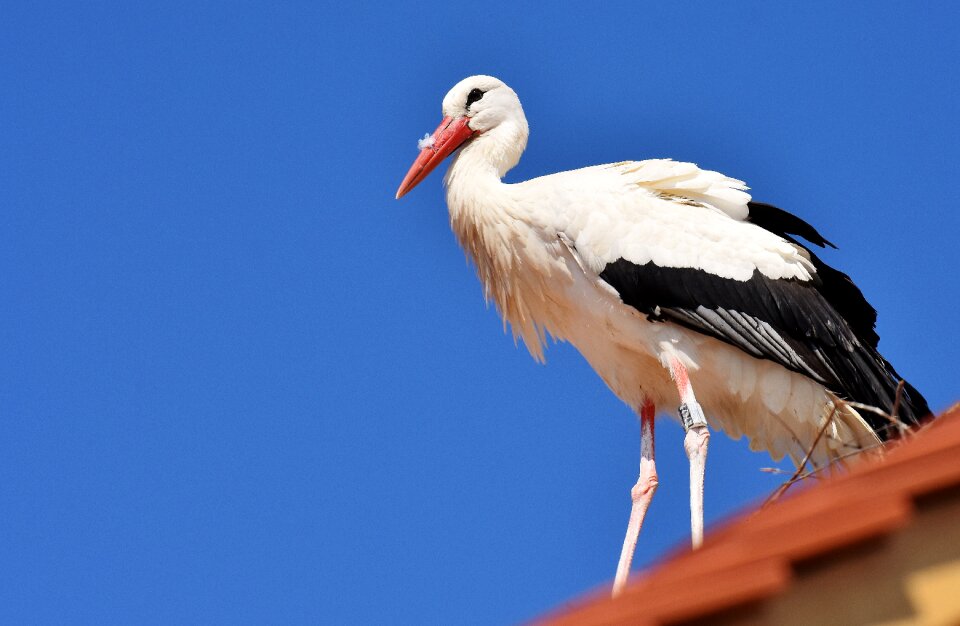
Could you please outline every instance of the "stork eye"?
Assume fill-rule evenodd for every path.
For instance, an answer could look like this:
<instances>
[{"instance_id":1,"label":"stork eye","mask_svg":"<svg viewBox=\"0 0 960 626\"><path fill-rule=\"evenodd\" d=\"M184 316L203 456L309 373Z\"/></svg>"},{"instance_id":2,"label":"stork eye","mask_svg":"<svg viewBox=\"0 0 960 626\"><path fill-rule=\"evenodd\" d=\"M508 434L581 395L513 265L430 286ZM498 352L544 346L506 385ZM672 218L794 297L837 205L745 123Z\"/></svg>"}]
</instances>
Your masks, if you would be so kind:
<instances>
[{"instance_id":1,"label":"stork eye","mask_svg":"<svg viewBox=\"0 0 960 626\"><path fill-rule=\"evenodd\" d=\"M466 102L466 108L468 108L475 102L482 98L485 92L478 88L474 88L468 95Z\"/></svg>"}]
</instances>

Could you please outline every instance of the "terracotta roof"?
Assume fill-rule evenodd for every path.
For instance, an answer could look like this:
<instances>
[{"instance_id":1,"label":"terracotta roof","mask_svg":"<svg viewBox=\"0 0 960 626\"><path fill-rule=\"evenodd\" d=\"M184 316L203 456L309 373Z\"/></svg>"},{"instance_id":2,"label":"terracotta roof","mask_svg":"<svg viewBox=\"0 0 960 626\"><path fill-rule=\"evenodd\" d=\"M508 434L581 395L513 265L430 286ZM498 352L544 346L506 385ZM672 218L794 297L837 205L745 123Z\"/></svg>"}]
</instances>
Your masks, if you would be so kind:
<instances>
[{"instance_id":1,"label":"terracotta roof","mask_svg":"<svg viewBox=\"0 0 960 626\"><path fill-rule=\"evenodd\" d=\"M956 405L939 419L891 449L884 457L859 463L847 474L809 486L798 486L774 504L756 512L744 514L708 534L700 551L683 550L634 578L619 598L610 599L608 586L561 609L540 621L556 625L621 624L673 624L727 613L784 594L795 582L797 567L828 556L839 549L891 534L911 523L918 498L960 486L960 405Z\"/></svg>"}]
</instances>

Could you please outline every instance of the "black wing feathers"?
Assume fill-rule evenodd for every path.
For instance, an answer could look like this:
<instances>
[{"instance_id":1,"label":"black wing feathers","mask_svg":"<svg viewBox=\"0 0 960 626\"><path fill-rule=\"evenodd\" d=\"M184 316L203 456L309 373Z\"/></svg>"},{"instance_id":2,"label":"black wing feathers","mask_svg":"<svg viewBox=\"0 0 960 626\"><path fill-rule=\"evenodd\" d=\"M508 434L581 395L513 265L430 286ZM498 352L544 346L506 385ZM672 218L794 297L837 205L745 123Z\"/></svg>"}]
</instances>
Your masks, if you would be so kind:
<instances>
[{"instance_id":1,"label":"black wing feathers","mask_svg":"<svg viewBox=\"0 0 960 626\"><path fill-rule=\"evenodd\" d=\"M699 269L659 267L651 263L640 265L621 259L607 265L599 276L616 289L624 303L647 315L651 321L669 321L722 340L758 358L771 360L817 381L847 399L890 410L900 376L876 350L878 338L874 329L876 313L849 278L809 253L818 274L810 281L770 279L756 270L748 281L729 280ZM806 222L770 205L750 203L750 221L799 245L789 234L799 235L818 245L830 244ZM913 424L930 413L924 398L908 384L901 399L900 419ZM883 438L889 434L891 425L881 417L864 411L863 416Z\"/></svg>"},{"instance_id":2,"label":"black wing feathers","mask_svg":"<svg viewBox=\"0 0 960 626\"><path fill-rule=\"evenodd\" d=\"M876 348L879 340L875 327L877 315L875 310L867 301L860 290L846 274L829 266L807 247L799 243L792 235L796 235L820 247L828 246L836 248L834 244L825 239L813 226L800 218L769 204L757 202L748 202L750 222L791 242L807 251L816 269L820 282L820 291L825 298L842 316L861 340Z\"/></svg>"},{"instance_id":3,"label":"black wing feathers","mask_svg":"<svg viewBox=\"0 0 960 626\"><path fill-rule=\"evenodd\" d=\"M749 221L767 230L783 237L788 234L797 235L820 247L828 246L836 249L834 244L827 240L811 225L802 219L770 204L748 201Z\"/></svg>"}]
</instances>

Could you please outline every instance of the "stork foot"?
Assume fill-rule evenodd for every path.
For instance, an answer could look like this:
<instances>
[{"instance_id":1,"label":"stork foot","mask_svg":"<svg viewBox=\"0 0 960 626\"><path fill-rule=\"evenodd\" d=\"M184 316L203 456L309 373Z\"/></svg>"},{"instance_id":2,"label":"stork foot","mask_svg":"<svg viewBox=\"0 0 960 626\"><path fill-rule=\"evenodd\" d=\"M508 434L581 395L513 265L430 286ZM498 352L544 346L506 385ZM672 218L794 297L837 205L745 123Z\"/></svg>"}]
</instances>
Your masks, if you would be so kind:
<instances>
[{"instance_id":1,"label":"stork foot","mask_svg":"<svg viewBox=\"0 0 960 626\"><path fill-rule=\"evenodd\" d=\"M648 403L641 408L641 453L640 474L637 482L631 490L632 508L612 591L612 596L616 597L622 592L626 584L639 535L646 513L658 485L658 478L654 458L654 422L655 406Z\"/></svg>"}]
</instances>

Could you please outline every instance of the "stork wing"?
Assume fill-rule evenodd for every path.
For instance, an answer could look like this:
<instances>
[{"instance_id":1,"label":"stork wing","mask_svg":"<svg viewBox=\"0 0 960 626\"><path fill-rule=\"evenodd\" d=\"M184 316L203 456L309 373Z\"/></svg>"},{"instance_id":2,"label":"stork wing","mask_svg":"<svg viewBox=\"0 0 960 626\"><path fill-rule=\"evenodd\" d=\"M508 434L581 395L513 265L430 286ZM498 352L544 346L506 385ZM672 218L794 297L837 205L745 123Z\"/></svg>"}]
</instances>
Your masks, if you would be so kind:
<instances>
[{"instance_id":1,"label":"stork wing","mask_svg":"<svg viewBox=\"0 0 960 626\"><path fill-rule=\"evenodd\" d=\"M580 188L568 190L568 201L561 209L564 232L589 267L618 293L622 301L654 321L674 323L726 342L755 357L771 360L817 381L843 396L884 408L891 407L900 377L876 350L875 313L849 278L825 264L790 235L799 235L820 246L828 243L811 225L775 207L751 202L743 183L683 163L652 161L618 164L574 172ZM909 388L905 400L907 421L924 416L927 408L920 395ZM613 171L620 177L615 193L609 193ZM585 193L579 208L568 202ZM878 430L889 425L881 421L872 425Z\"/></svg>"},{"instance_id":2,"label":"stork wing","mask_svg":"<svg viewBox=\"0 0 960 626\"><path fill-rule=\"evenodd\" d=\"M819 293L817 280L771 279L757 271L746 281L720 277L696 268L660 267L652 263L637 264L621 258L606 265L599 276L617 291L622 301L644 314L653 322L672 322L724 341L755 357L768 359L809 377L834 390L864 401L863 388L872 388L871 395L879 406L889 407L892 401L889 382L878 386L876 356L868 346L864 346L837 312Z\"/></svg>"}]
</instances>

